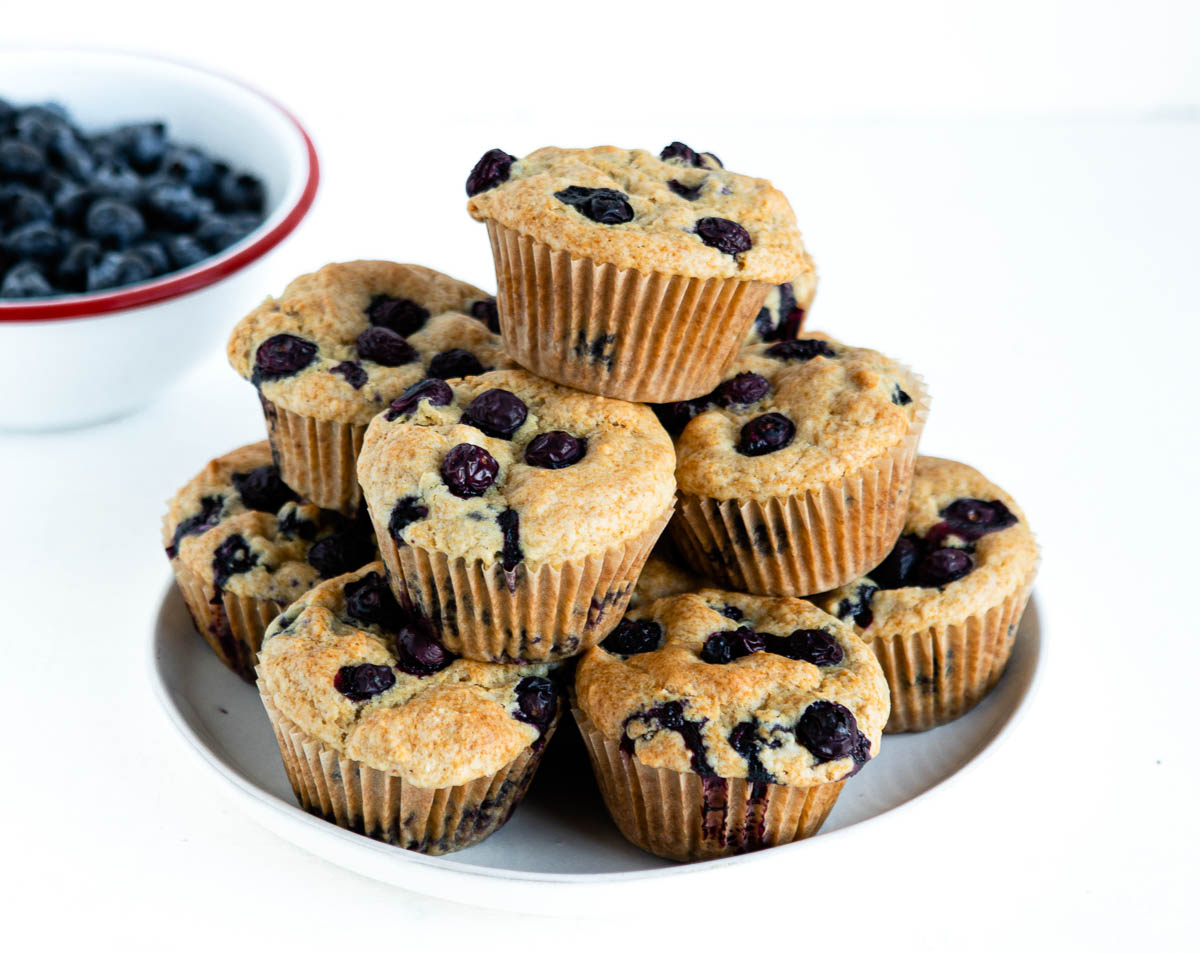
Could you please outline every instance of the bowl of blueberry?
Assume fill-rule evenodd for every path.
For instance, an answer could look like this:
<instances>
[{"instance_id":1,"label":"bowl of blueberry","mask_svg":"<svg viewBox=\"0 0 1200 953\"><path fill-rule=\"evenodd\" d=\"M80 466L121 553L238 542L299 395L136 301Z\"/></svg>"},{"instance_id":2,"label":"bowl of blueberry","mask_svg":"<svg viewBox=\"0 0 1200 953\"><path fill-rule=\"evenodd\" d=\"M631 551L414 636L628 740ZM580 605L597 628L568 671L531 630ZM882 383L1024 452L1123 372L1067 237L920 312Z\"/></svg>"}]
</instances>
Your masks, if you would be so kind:
<instances>
[{"instance_id":1,"label":"bowl of blueberry","mask_svg":"<svg viewBox=\"0 0 1200 953\"><path fill-rule=\"evenodd\" d=\"M167 60L122 53L30 50L0 52L0 348L12 358L0 380L0 429L45 429L82 425L120 416L146 404L206 355L238 318L261 298L261 279L254 275L264 256L295 230L312 205L320 174L310 138L296 119L271 99L231 79Z\"/></svg>"}]
</instances>

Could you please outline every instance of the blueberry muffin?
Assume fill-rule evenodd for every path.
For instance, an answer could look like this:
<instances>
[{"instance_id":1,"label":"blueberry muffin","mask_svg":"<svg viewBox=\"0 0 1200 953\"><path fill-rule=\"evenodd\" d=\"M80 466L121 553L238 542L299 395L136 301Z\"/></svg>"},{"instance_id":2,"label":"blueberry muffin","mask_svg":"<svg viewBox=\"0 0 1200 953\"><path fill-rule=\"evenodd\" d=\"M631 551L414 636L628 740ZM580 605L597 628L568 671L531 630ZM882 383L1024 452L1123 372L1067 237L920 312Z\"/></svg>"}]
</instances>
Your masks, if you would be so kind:
<instances>
[{"instance_id":1,"label":"blueberry muffin","mask_svg":"<svg viewBox=\"0 0 1200 953\"><path fill-rule=\"evenodd\" d=\"M253 669L265 628L279 612L323 578L336 576L378 558L367 521L352 521L307 503L283 483L266 440L215 458L170 500L163 524L163 541L179 587L196 626L221 661L246 680L253 681Z\"/></svg>"},{"instance_id":2,"label":"blueberry muffin","mask_svg":"<svg viewBox=\"0 0 1200 953\"><path fill-rule=\"evenodd\" d=\"M903 533L885 560L862 577L818 599L826 609L854 625L879 658L890 687L893 704L887 732L923 730L951 721L973 708L993 687L1006 668L1037 569L1039 551L1024 515L1010 496L971 467L949 460L921 456L917 460Z\"/></svg>"},{"instance_id":3,"label":"blueberry muffin","mask_svg":"<svg viewBox=\"0 0 1200 953\"><path fill-rule=\"evenodd\" d=\"M367 423L405 389L423 377L463 377L513 365L505 355L499 337L494 298L477 288L421 266L375 260L330 264L289 284L280 299L269 298L236 326L227 347L231 365L259 391L271 441L286 484L322 507L351 514L357 507L361 496L355 476L355 462Z\"/></svg>"},{"instance_id":4,"label":"blueberry muffin","mask_svg":"<svg viewBox=\"0 0 1200 953\"><path fill-rule=\"evenodd\" d=\"M504 666L460 660L440 645L422 622L404 613L395 601L378 562L318 585L277 619L267 632L258 669L258 686L297 799L304 808L343 827L408 849L434 855L457 850L484 839L505 823L527 790L561 710L560 693L543 666Z\"/></svg>"},{"instance_id":5,"label":"blueberry muffin","mask_svg":"<svg viewBox=\"0 0 1200 953\"><path fill-rule=\"evenodd\" d=\"M446 647L466 657L484 661L531 663L575 656L601 639L620 619L643 564L671 513L674 490L674 456L670 439L648 408L572 390L513 369L450 382L431 380L415 385L369 425L359 462L359 479L396 595L432 621Z\"/></svg>"},{"instance_id":6,"label":"blueberry muffin","mask_svg":"<svg viewBox=\"0 0 1200 953\"><path fill-rule=\"evenodd\" d=\"M671 527L672 538L689 565L727 586L752 593L803 596L844 585L884 558L901 532L919 437L928 410L922 382L912 371L875 351L851 347L819 334L745 349L718 387L705 397L659 409L669 429L681 431L677 440L679 508Z\"/></svg>"},{"instance_id":7,"label":"blueberry muffin","mask_svg":"<svg viewBox=\"0 0 1200 953\"><path fill-rule=\"evenodd\" d=\"M786 282L772 288L768 293L745 338L744 345L749 346L760 343L788 340L799 337L815 296L817 285L817 275L809 260L807 269Z\"/></svg>"},{"instance_id":8,"label":"blueberry muffin","mask_svg":"<svg viewBox=\"0 0 1200 953\"><path fill-rule=\"evenodd\" d=\"M496 266L500 321L508 351L518 363L542 376L590 392L628 400L664 402L706 394L735 357L770 288L811 266L787 199L767 181L727 172L710 154L700 154L674 142L660 155L606 146L586 149L542 148L520 160L497 149L484 154L467 179L468 212L488 225Z\"/></svg>"},{"instance_id":9,"label":"blueberry muffin","mask_svg":"<svg viewBox=\"0 0 1200 953\"><path fill-rule=\"evenodd\" d=\"M846 782L877 754L889 707L887 685L876 658L851 627L801 599L750 596L711 588L654 601L629 612L615 631L583 657L576 671L574 707L608 810L624 836L645 851L676 860L701 860L787 843L817 833Z\"/></svg>"}]
</instances>

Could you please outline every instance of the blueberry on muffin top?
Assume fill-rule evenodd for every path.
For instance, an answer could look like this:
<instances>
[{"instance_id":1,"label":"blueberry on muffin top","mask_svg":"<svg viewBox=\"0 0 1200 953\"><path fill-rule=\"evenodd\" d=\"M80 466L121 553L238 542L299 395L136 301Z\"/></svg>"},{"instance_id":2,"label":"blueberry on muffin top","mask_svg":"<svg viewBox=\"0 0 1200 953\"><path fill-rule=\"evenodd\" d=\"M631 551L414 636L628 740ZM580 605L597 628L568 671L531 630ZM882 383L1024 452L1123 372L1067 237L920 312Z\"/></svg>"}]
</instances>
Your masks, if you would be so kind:
<instances>
[{"instance_id":1,"label":"blueberry on muffin top","mask_svg":"<svg viewBox=\"0 0 1200 953\"><path fill-rule=\"evenodd\" d=\"M909 369L872 350L850 347L821 334L756 346L744 349L721 382L710 395L657 408L667 428L677 432L677 477L681 492L716 499L757 499L798 494L860 468L904 439L927 412L920 381Z\"/></svg>"},{"instance_id":2,"label":"blueberry on muffin top","mask_svg":"<svg viewBox=\"0 0 1200 953\"><path fill-rule=\"evenodd\" d=\"M864 576L819 598L822 607L855 625L866 640L933 627L958 624L996 604L1028 582L1037 565L1037 546L1023 514L1011 497L972 467L951 460L922 456L917 459L903 534L883 562Z\"/></svg>"},{"instance_id":3,"label":"blueberry on muffin top","mask_svg":"<svg viewBox=\"0 0 1200 953\"><path fill-rule=\"evenodd\" d=\"M265 692L275 706L305 732L349 757L422 788L444 788L493 774L529 746L539 744L556 721L561 706L559 690L548 677L550 666L480 663L458 658L441 646L422 620L408 615L396 603L384 577L384 565L377 562L317 586L281 614L267 630L257 670Z\"/></svg>"},{"instance_id":4,"label":"blueberry on muffin top","mask_svg":"<svg viewBox=\"0 0 1200 953\"><path fill-rule=\"evenodd\" d=\"M468 178L468 211L479 221L493 220L559 250L621 268L699 278L732 277L775 284L787 280L810 265L788 200L767 181L729 172L709 153L699 154L680 143L671 143L658 158L649 152L604 146L586 149L543 148L519 159L497 150L486 153Z\"/></svg>"},{"instance_id":5,"label":"blueberry on muffin top","mask_svg":"<svg viewBox=\"0 0 1200 953\"><path fill-rule=\"evenodd\" d=\"M890 708L887 686L877 660L853 629L810 603L794 598L756 597L712 588L653 601L628 612L618 627L579 662L575 684L578 706L606 736L648 766L713 776L798 785L840 780L857 772L876 753Z\"/></svg>"},{"instance_id":6,"label":"blueberry on muffin top","mask_svg":"<svg viewBox=\"0 0 1200 953\"><path fill-rule=\"evenodd\" d=\"M554 565L608 549L644 533L673 505L674 457L670 439L648 407L582 393L541 379L523 370L494 371L460 381L417 383L369 425L358 464L359 481L378 525L386 524L395 542L513 569L517 563Z\"/></svg>"},{"instance_id":7,"label":"blueberry on muffin top","mask_svg":"<svg viewBox=\"0 0 1200 953\"><path fill-rule=\"evenodd\" d=\"M426 377L461 377L512 366L499 341L495 300L484 291L425 267L382 261L359 261L331 264L291 282L279 299L269 298L236 326L227 347L229 360L238 373L255 384L265 398L291 412L323 420L364 425L410 385Z\"/></svg>"},{"instance_id":8,"label":"blueberry on muffin top","mask_svg":"<svg viewBox=\"0 0 1200 953\"><path fill-rule=\"evenodd\" d=\"M353 570L377 558L374 541L366 520L352 520L305 503L282 482L267 442L248 445L213 460L170 501L163 525L163 540L168 556L214 587L248 597L288 604L321 580Z\"/></svg>"}]
</instances>

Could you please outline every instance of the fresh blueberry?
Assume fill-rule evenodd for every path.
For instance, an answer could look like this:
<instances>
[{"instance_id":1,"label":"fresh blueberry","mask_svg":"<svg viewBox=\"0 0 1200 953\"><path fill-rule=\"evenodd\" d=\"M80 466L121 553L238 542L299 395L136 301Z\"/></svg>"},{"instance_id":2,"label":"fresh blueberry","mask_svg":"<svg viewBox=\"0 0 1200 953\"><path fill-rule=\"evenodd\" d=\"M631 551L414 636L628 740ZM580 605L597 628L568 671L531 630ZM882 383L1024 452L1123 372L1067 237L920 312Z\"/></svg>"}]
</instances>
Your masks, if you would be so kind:
<instances>
[{"instance_id":1,"label":"fresh blueberry","mask_svg":"<svg viewBox=\"0 0 1200 953\"><path fill-rule=\"evenodd\" d=\"M835 358L836 354L827 342L818 339L805 338L781 341L768 347L765 352L766 356L788 361L807 361L819 356L830 358Z\"/></svg>"},{"instance_id":2,"label":"fresh blueberry","mask_svg":"<svg viewBox=\"0 0 1200 953\"><path fill-rule=\"evenodd\" d=\"M375 549L367 536L351 527L318 539L309 549L307 560L324 578L331 578L356 569L375 558Z\"/></svg>"},{"instance_id":3,"label":"fresh blueberry","mask_svg":"<svg viewBox=\"0 0 1200 953\"><path fill-rule=\"evenodd\" d=\"M46 147L46 153L49 160L54 166L78 181L85 181L90 178L94 168L94 160L83 144L70 128L64 125L54 131Z\"/></svg>"},{"instance_id":4,"label":"fresh blueberry","mask_svg":"<svg viewBox=\"0 0 1200 953\"><path fill-rule=\"evenodd\" d=\"M12 259L29 259L41 262L47 262L58 257L64 245L62 233L49 222L41 221L34 221L19 227L10 233L4 243L5 249Z\"/></svg>"},{"instance_id":5,"label":"fresh blueberry","mask_svg":"<svg viewBox=\"0 0 1200 953\"><path fill-rule=\"evenodd\" d=\"M29 262L20 262L9 269L0 283L0 298L25 298L42 297L54 294L54 289L36 264Z\"/></svg>"},{"instance_id":6,"label":"fresh blueberry","mask_svg":"<svg viewBox=\"0 0 1200 953\"><path fill-rule=\"evenodd\" d=\"M371 324L389 329L404 337L419 330L430 317L429 311L418 303L409 299L392 297L387 295L375 295L366 309L366 313Z\"/></svg>"},{"instance_id":7,"label":"fresh blueberry","mask_svg":"<svg viewBox=\"0 0 1200 953\"><path fill-rule=\"evenodd\" d=\"M795 726L796 739L814 755L819 763L851 756L854 752L859 734L856 719L851 711L838 703L826 700L816 700L809 705Z\"/></svg>"},{"instance_id":8,"label":"fresh blueberry","mask_svg":"<svg viewBox=\"0 0 1200 953\"><path fill-rule=\"evenodd\" d=\"M54 209L50 202L41 194L21 185L15 183L8 187L12 192L7 196L0 196L0 210L7 208L3 217L9 228L15 228L33 222L42 221L51 222L54 217Z\"/></svg>"},{"instance_id":9,"label":"fresh blueberry","mask_svg":"<svg viewBox=\"0 0 1200 953\"><path fill-rule=\"evenodd\" d=\"M298 501L300 497L282 480L279 468L273 464L267 464L243 473L233 473L231 480L244 506L252 510L275 514L288 502Z\"/></svg>"},{"instance_id":10,"label":"fresh blueberry","mask_svg":"<svg viewBox=\"0 0 1200 953\"><path fill-rule=\"evenodd\" d=\"M345 361L330 367L330 373L342 376L349 385L356 390L360 389L367 383L368 374L358 361Z\"/></svg>"},{"instance_id":11,"label":"fresh blueberry","mask_svg":"<svg viewBox=\"0 0 1200 953\"><path fill-rule=\"evenodd\" d=\"M393 507L389 518L388 531L398 546L406 544L401 534L405 528L412 523L424 518L428 515L428 508L420 503L416 497L409 496L399 499Z\"/></svg>"},{"instance_id":12,"label":"fresh blueberry","mask_svg":"<svg viewBox=\"0 0 1200 953\"><path fill-rule=\"evenodd\" d=\"M475 427L493 438L510 439L527 418L528 410L523 401L511 392L497 388L492 388L480 394L471 401L461 418L463 424Z\"/></svg>"},{"instance_id":13,"label":"fresh blueberry","mask_svg":"<svg viewBox=\"0 0 1200 953\"><path fill-rule=\"evenodd\" d=\"M88 236L98 241L104 246L117 249L125 249L141 238L146 232L145 223L140 213L130 205L114 199L101 199L92 204L87 213L85 220L85 226Z\"/></svg>"},{"instance_id":14,"label":"fresh blueberry","mask_svg":"<svg viewBox=\"0 0 1200 953\"><path fill-rule=\"evenodd\" d=\"M950 548L934 549L925 555L918 561L913 576L918 585L932 587L940 587L963 577L970 573L974 564L969 554L965 550Z\"/></svg>"},{"instance_id":15,"label":"fresh blueberry","mask_svg":"<svg viewBox=\"0 0 1200 953\"><path fill-rule=\"evenodd\" d=\"M421 401L426 401L432 406L447 406L453 401L453 391L444 380L433 378L426 378L410 386L397 398L393 400L384 415L387 420L392 421L403 415L411 413L415 410Z\"/></svg>"},{"instance_id":16,"label":"fresh blueberry","mask_svg":"<svg viewBox=\"0 0 1200 953\"><path fill-rule=\"evenodd\" d=\"M225 216L212 214L205 217L195 229L194 238L212 253L215 254L237 243L254 231L260 222L258 216L242 213Z\"/></svg>"},{"instance_id":17,"label":"fresh blueberry","mask_svg":"<svg viewBox=\"0 0 1200 953\"><path fill-rule=\"evenodd\" d=\"M705 244L727 254L736 255L749 250L752 246L752 240L747 230L741 225L730 220L717 217L705 217L696 221L696 233Z\"/></svg>"},{"instance_id":18,"label":"fresh blueberry","mask_svg":"<svg viewBox=\"0 0 1200 953\"><path fill-rule=\"evenodd\" d=\"M214 195L218 209L226 213L247 212L259 215L265 210L265 189L262 181L255 176L244 173L229 173L220 178L215 188Z\"/></svg>"},{"instance_id":19,"label":"fresh blueberry","mask_svg":"<svg viewBox=\"0 0 1200 953\"><path fill-rule=\"evenodd\" d=\"M167 150L166 127L163 122L142 122L119 127L110 134L111 140L118 153L133 167L144 174L152 171L158 166Z\"/></svg>"},{"instance_id":20,"label":"fresh blueberry","mask_svg":"<svg viewBox=\"0 0 1200 953\"><path fill-rule=\"evenodd\" d=\"M90 189L72 182L67 182L60 186L53 194L54 220L60 225L77 230L82 229L86 214L95 197Z\"/></svg>"},{"instance_id":21,"label":"fresh blueberry","mask_svg":"<svg viewBox=\"0 0 1200 953\"><path fill-rule=\"evenodd\" d=\"M165 248L158 241L148 241L140 243L132 248L130 252L142 258L150 268L153 275L159 275L171 270L171 264Z\"/></svg>"},{"instance_id":22,"label":"fresh blueberry","mask_svg":"<svg viewBox=\"0 0 1200 953\"><path fill-rule=\"evenodd\" d=\"M152 225L174 231L191 231L207 215L211 213L213 207L211 200L197 196L188 185L169 180L165 180L150 187L143 197L142 206L147 221Z\"/></svg>"},{"instance_id":23,"label":"fresh blueberry","mask_svg":"<svg viewBox=\"0 0 1200 953\"><path fill-rule=\"evenodd\" d=\"M396 629L404 622L404 614L390 589L384 576L377 572L370 572L357 580L347 583L344 589L346 611L353 618L365 624L373 624L388 630Z\"/></svg>"},{"instance_id":24,"label":"fresh blueberry","mask_svg":"<svg viewBox=\"0 0 1200 953\"><path fill-rule=\"evenodd\" d=\"M212 159L199 150L191 147L170 146L166 149L162 159L161 171L169 177L202 192L208 190L215 184L217 169Z\"/></svg>"},{"instance_id":25,"label":"fresh blueberry","mask_svg":"<svg viewBox=\"0 0 1200 953\"><path fill-rule=\"evenodd\" d=\"M33 183L40 178L45 168L45 156L43 150L31 144L15 138L0 139L0 177L6 180L15 180Z\"/></svg>"},{"instance_id":26,"label":"fresh blueberry","mask_svg":"<svg viewBox=\"0 0 1200 953\"><path fill-rule=\"evenodd\" d=\"M396 675L390 666L365 663L357 665L340 667L334 677L334 686L337 691L352 701L357 702L365 701L392 688L396 682Z\"/></svg>"},{"instance_id":27,"label":"fresh blueberry","mask_svg":"<svg viewBox=\"0 0 1200 953\"><path fill-rule=\"evenodd\" d=\"M553 682L541 676L527 676L518 683L515 690L518 709L512 714L515 719L535 726L541 735L545 733L557 713L559 705L559 692Z\"/></svg>"},{"instance_id":28,"label":"fresh blueberry","mask_svg":"<svg viewBox=\"0 0 1200 953\"><path fill-rule=\"evenodd\" d=\"M258 557L250 548L246 540L240 534L233 534L227 538L215 549L212 564L215 586L222 589L231 576L247 572L257 565Z\"/></svg>"},{"instance_id":29,"label":"fresh blueberry","mask_svg":"<svg viewBox=\"0 0 1200 953\"><path fill-rule=\"evenodd\" d=\"M711 664L727 664L737 659L763 650L766 644L766 637L747 626L742 626L735 630L711 633L706 639L700 654L702 661Z\"/></svg>"},{"instance_id":30,"label":"fresh blueberry","mask_svg":"<svg viewBox=\"0 0 1200 953\"><path fill-rule=\"evenodd\" d=\"M491 189L508 180L512 164L517 161L516 157L505 153L502 149L494 148L483 154L471 171L466 182L466 190L469 197Z\"/></svg>"},{"instance_id":31,"label":"fresh blueberry","mask_svg":"<svg viewBox=\"0 0 1200 953\"><path fill-rule=\"evenodd\" d=\"M563 431L552 431L537 435L527 446L525 452L525 462L532 466L555 470L571 466L583 458L587 450L587 438L578 438Z\"/></svg>"},{"instance_id":32,"label":"fresh blueberry","mask_svg":"<svg viewBox=\"0 0 1200 953\"><path fill-rule=\"evenodd\" d=\"M106 160L98 163L96 168L87 184L89 190L95 197L113 199L130 204L136 202L142 190L142 183L137 174L122 162L114 160Z\"/></svg>"},{"instance_id":33,"label":"fresh blueberry","mask_svg":"<svg viewBox=\"0 0 1200 953\"><path fill-rule=\"evenodd\" d=\"M494 333L499 334L500 329L497 304L495 297L471 303L470 312L471 316L481 321Z\"/></svg>"},{"instance_id":34,"label":"fresh blueberry","mask_svg":"<svg viewBox=\"0 0 1200 953\"><path fill-rule=\"evenodd\" d=\"M430 360L428 371L430 377L443 379L466 377L483 373L485 369L477 357L471 352L463 348L454 348L439 353Z\"/></svg>"},{"instance_id":35,"label":"fresh blueberry","mask_svg":"<svg viewBox=\"0 0 1200 953\"><path fill-rule=\"evenodd\" d=\"M356 341L356 349L360 358L373 361L384 366L399 366L417 360L417 353L404 337L389 328L376 326L371 326L360 333Z\"/></svg>"},{"instance_id":36,"label":"fresh blueberry","mask_svg":"<svg viewBox=\"0 0 1200 953\"><path fill-rule=\"evenodd\" d=\"M177 269L187 268L200 262L209 257L209 252L192 237L187 235L173 235L165 239L163 244L173 266Z\"/></svg>"},{"instance_id":37,"label":"fresh blueberry","mask_svg":"<svg viewBox=\"0 0 1200 953\"><path fill-rule=\"evenodd\" d=\"M703 179L697 186L689 187L677 180L673 179L667 182L667 186L672 192L689 201L695 201L699 196L703 188L704 183Z\"/></svg>"},{"instance_id":38,"label":"fresh blueberry","mask_svg":"<svg viewBox=\"0 0 1200 953\"><path fill-rule=\"evenodd\" d=\"M316 343L294 335L284 333L272 336L260 344L256 352L254 373L252 380L256 383L284 378L293 375L309 365L316 358L317 350Z\"/></svg>"},{"instance_id":39,"label":"fresh blueberry","mask_svg":"<svg viewBox=\"0 0 1200 953\"><path fill-rule=\"evenodd\" d=\"M711 399L720 407L743 406L755 403L764 398L770 389L769 381L760 375L745 371L720 384L711 395Z\"/></svg>"},{"instance_id":40,"label":"fresh blueberry","mask_svg":"<svg viewBox=\"0 0 1200 953\"><path fill-rule=\"evenodd\" d=\"M82 292L87 290L89 272L101 258L101 250L97 242L85 240L74 243L61 261L56 272L58 284L69 291Z\"/></svg>"},{"instance_id":41,"label":"fresh blueberry","mask_svg":"<svg viewBox=\"0 0 1200 953\"><path fill-rule=\"evenodd\" d=\"M779 413L773 412L755 418L744 425L741 429L739 440L736 448L739 453L748 456L760 456L785 448L793 441L795 433L795 425L790 419Z\"/></svg>"},{"instance_id":42,"label":"fresh blueberry","mask_svg":"<svg viewBox=\"0 0 1200 953\"><path fill-rule=\"evenodd\" d=\"M570 186L565 189L555 192L554 196L564 203L573 207L587 218L597 223L610 225L626 223L634 219L634 210L628 201L629 195L613 189Z\"/></svg>"},{"instance_id":43,"label":"fresh blueberry","mask_svg":"<svg viewBox=\"0 0 1200 953\"><path fill-rule=\"evenodd\" d=\"M770 636L767 640L766 651L794 660L809 662L818 666L828 666L838 664L843 660L844 652L841 646L834 637L824 630L816 629L798 629L786 636Z\"/></svg>"},{"instance_id":44,"label":"fresh blueberry","mask_svg":"<svg viewBox=\"0 0 1200 953\"><path fill-rule=\"evenodd\" d=\"M422 624L414 620L401 623L394 632L397 667L407 674L419 677L425 677L447 667L455 661L456 656L446 650Z\"/></svg>"},{"instance_id":45,"label":"fresh blueberry","mask_svg":"<svg viewBox=\"0 0 1200 953\"><path fill-rule=\"evenodd\" d=\"M493 485L499 472L499 463L483 448L470 444L463 443L455 446L446 454L440 466L440 474L452 494L463 499L481 496Z\"/></svg>"},{"instance_id":46,"label":"fresh blueberry","mask_svg":"<svg viewBox=\"0 0 1200 953\"><path fill-rule=\"evenodd\" d=\"M140 256L131 252L107 251L88 269L86 287L89 292L109 289L132 284L147 280L153 276L150 265Z\"/></svg>"},{"instance_id":47,"label":"fresh blueberry","mask_svg":"<svg viewBox=\"0 0 1200 953\"><path fill-rule=\"evenodd\" d=\"M497 521L501 529L502 535L501 566L507 572L512 572L523 559L523 552L520 541L519 513L515 510L510 508L503 511L497 516Z\"/></svg>"},{"instance_id":48,"label":"fresh blueberry","mask_svg":"<svg viewBox=\"0 0 1200 953\"><path fill-rule=\"evenodd\" d=\"M601 644L601 648L611 653L626 656L658 650L662 638L662 629L658 622L648 619L623 619Z\"/></svg>"}]
</instances>

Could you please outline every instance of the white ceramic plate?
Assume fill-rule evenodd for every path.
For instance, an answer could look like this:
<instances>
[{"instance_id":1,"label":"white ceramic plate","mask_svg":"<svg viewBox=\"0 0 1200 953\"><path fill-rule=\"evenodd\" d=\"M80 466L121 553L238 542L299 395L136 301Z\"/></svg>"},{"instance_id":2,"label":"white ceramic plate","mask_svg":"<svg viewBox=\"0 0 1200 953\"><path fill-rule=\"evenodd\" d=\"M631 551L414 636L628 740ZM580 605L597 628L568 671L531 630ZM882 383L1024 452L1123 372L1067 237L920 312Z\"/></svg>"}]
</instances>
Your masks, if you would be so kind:
<instances>
[{"instance_id":1,"label":"white ceramic plate","mask_svg":"<svg viewBox=\"0 0 1200 953\"><path fill-rule=\"evenodd\" d=\"M572 913L645 898L646 879L736 876L742 864L751 864L785 874L789 863L814 860L841 838L835 834L888 814L929 793L976 760L1004 736L1029 697L1039 666L1041 639L1036 601L1032 600L1022 622L1009 667L994 691L967 716L927 733L886 736L879 756L847 785L820 834L808 840L734 858L683 865L661 860L628 845L610 822L593 782L582 743L568 717L561 725L527 797L506 827L483 843L445 857L425 857L351 833L299 809L286 778L276 743L255 689L222 667L195 630L173 583L165 594L151 636L151 676L167 714L191 747L232 790L239 805L270 830L325 859L375 879L437 897L508 910Z\"/></svg>"}]
</instances>

